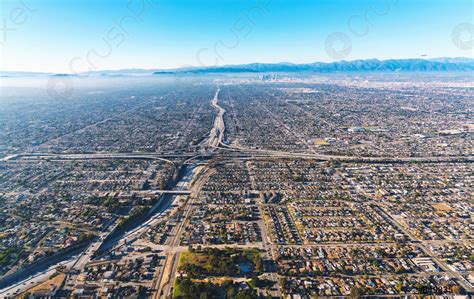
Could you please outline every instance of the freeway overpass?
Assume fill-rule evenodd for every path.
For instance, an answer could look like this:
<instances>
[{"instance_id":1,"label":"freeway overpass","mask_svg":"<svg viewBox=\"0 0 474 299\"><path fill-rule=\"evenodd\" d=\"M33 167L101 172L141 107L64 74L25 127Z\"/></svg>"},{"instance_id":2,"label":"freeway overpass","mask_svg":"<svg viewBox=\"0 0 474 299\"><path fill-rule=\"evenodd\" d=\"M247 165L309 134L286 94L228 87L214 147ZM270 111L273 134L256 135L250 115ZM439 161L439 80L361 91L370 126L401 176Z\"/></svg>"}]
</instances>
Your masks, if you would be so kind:
<instances>
[{"instance_id":1,"label":"freeway overpass","mask_svg":"<svg viewBox=\"0 0 474 299\"><path fill-rule=\"evenodd\" d=\"M218 148L223 150L227 153L221 157L224 159L237 159L241 158L246 159L276 158L287 159L309 159L323 161L333 161L363 163L410 163L414 162L425 163L466 162L474 162L474 156L449 156L405 157L387 157L385 156L377 157L332 155L301 153L297 153L269 150L262 150L238 148L227 146L219 146ZM104 153L82 154L58 154L34 153L20 154L3 158L0 162L4 162L14 160L82 160L105 159L121 159L125 160L130 159L160 160L172 163L171 158L178 158L185 159L188 163L194 160L206 160L212 158L215 153L207 152L201 155L193 153L170 155L171 154L164 155L149 153Z\"/></svg>"},{"instance_id":2,"label":"freeway overpass","mask_svg":"<svg viewBox=\"0 0 474 299\"><path fill-rule=\"evenodd\" d=\"M131 192L135 194L139 193L142 194L140 193L151 194L149 193L156 194L163 194L182 195L187 195L191 194L191 191L187 190L145 190L141 191L133 191Z\"/></svg>"}]
</instances>

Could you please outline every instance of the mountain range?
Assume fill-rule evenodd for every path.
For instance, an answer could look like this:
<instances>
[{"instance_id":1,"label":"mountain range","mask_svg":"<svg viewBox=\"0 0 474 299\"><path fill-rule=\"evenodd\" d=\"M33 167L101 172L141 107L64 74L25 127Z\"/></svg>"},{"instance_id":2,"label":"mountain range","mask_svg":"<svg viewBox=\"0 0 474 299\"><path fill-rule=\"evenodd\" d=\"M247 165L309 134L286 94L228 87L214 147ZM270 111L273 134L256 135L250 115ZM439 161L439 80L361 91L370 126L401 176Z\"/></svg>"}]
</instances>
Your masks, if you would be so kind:
<instances>
[{"instance_id":1,"label":"mountain range","mask_svg":"<svg viewBox=\"0 0 474 299\"><path fill-rule=\"evenodd\" d=\"M158 75L181 74L206 74L229 73L270 73L281 72L288 73L313 72L320 73L343 72L470 72L474 71L474 58L454 58L442 57L444 58L422 59L394 59L384 60L372 59L347 61L343 60L329 63L321 62L308 63L304 64L282 63L256 63L236 65L210 66L177 68L173 69L131 69L109 70L93 71L85 73L75 74L60 74L48 73L20 72L0 71L0 76L5 77L28 76L81 76L98 75L107 76L130 75Z\"/></svg>"}]
</instances>

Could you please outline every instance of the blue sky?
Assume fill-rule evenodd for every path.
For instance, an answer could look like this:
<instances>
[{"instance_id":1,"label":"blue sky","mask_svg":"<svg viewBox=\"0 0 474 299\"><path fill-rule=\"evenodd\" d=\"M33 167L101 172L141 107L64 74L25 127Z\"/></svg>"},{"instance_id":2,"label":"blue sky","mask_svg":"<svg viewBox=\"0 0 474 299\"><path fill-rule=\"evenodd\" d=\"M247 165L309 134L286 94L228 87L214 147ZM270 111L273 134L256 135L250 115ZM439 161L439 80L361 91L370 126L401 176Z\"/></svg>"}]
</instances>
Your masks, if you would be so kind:
<instances>
[{"instance_id":1,"label":"blue sky","mask_svg":"<svg viewBox=\"0 0 474 299\"><path fill-rule=\"evenodd\" d=\"M94 70L133 68L169 68L196 65L234 64L257 62L292 62L296 63L375 58L381 59L429 57L473 57L472 50L460 49L452 42L452 32L458 24L473 23L473 0L323 0L239 0L99 0L1 0L0 49L2 57L2 70L63 72L67 73ZM335 32L339 32L330 49L336 49L337 55L328 50L328 36ZM460 37L469 39L469 32L463 32ZM346 46L351 46L347 51L337 52ZM344 41L338 40L343 35Z\"/></svg>"}]
</instances>

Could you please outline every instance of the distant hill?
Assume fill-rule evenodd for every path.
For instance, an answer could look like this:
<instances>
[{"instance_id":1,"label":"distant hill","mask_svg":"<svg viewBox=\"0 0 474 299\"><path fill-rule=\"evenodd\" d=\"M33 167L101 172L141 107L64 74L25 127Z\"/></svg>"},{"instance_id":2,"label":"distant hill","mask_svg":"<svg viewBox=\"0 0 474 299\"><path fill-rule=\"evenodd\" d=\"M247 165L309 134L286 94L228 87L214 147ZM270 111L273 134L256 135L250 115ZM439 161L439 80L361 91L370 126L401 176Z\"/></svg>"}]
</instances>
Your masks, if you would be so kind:
<instances>
[{"instance_id":1,"label":"distant hill","mask_svg":"<svg viewBox=\"0 0 474 299\"><path fill-rule=\"evenodd\" d=\"M461 60L458 58L440 58L440 60L410 59L399 59L383 60L373 59L367 60L341 61L330 63L317 62L308 64L301 64L281 63L273 64L255 63L243 65L234 65L210 67L202 67L188 68L184 70L179 69L172 71L176 73L236 73L249 72L253 73L272 72L363 72L437 72L474 71L474 59L465 58ZM159 70L153 74L162 74Z\"/></svg>"},{"instance_id":2,"label":"distant hill","mask_svg":"<svg viewBox=\"0 0 474 299\"><path fill-rule=\"evenodd\" d=\"M448 57L442 57L438 58L433 58L428 60L431 61L438 62L451 63L472 63L474 60L473 58L461 57L452 58Z\"/></svg>"},{"instance_id":3,"label":"distant hill","mask_svg":"<svg viewBox=\"0 0 474 299\"><path fill-rule=\"evenodd\" d=\"M330 63L318 62L305 64L279 63L255 63L239 65L210 66L198 67L190 67L171 69L137 69L103 70L78 74L81 76L109 76L132 75L152 75L195 74L230 73L262 73L283 72L287 73L306 72L331 73L332 72L470 72L474 71L474 58L455 58L441 57L443 58L423 59L398 59L380 60L376 59L345 61L345 60ZM37 76L66 76L66 74L36 73L30 72L9 72L1 71L0 77Z\"/></svg>"},{"instance_id":4,"label":"distant hill","mask_svg":"<svg viewBox=\"0 0 474 299\"><path fill-rule=\"evenodd\" d=\"M45 76L50 76L54 75L53 73L49 73L33 72L12 71L0 71L0 77L26 77Z\"/></svg>"}]
</instances>

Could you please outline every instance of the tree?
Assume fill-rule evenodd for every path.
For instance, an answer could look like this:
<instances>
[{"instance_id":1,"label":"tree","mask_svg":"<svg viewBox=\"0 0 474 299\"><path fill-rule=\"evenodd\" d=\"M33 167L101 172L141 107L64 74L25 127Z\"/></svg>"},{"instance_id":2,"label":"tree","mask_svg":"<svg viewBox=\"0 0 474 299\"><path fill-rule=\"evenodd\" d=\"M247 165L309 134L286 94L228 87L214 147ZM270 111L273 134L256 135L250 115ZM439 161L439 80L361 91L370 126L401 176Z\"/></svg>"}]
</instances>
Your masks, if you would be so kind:
<instances>
[{"instance_id":1,"label":"tree","mask_svg":"<svg viewBox=\"0 0 474 299\"><path fill-rule=\"evenodd\" d=\"M376 268L379 268L379 264L378 260L374 260L373 262L373 266Z\"/></svg>"},{"instance_id":2,"label":"tree","mask_svg":"<svg viewBox=\"0 0 474 299\"><path fill-rule=\"evenodd\" d=\"M252 287L256 288L254 287L261 287L262 285L262 280L261 280L257 277L255 276L251 278L249 283Z\"/></svg>"},{"instance_id":3,"label":"tree","mask_svg":"<svg viewBox=\"0 0 474 299\"><path fill-rule=\"evenodd\" d=\"M398 282L396 286L395 287L396 291L399 293L401 293L403 290L403 284L402 282Z\"/></svg>"},{"instance_id":4,"label":"tree","mask_svg":"<svg viewBox=\"0 0 474 299\"><path fill-rule=\"evenodd\" d=\"M463 290L461 286L457 285L453 285L451 288L451 291L455 294L463 294Z\"/></svg>"},{"instance_id":5,"label":"tree","mask_svg":"<svg viewBox=\"0 0 474 299\"><path fill-rule=\"evenodd\" d=\"M354 287L351 288L350 293L350 298L362 298L362 297L364 294L364 290L362 288L354 286Z\"/></svg>"},{"instance_id":6,"label":"tree","mask_svg":"<svg viewBox=\"0 0 474 299\"><path fill-rule=\"evenodd\" d=\"M257 272L262 272L263 269L262 265L262 261L260 255L261 254L255 254L254 258L253 259L254 265L255 263L255 268Z\"/></svg>"},{"instance_id":7,"label":"tree","mask_svg":"<svg viewBox=\"0 0 474 299\"><path fill-rule=\"evenodd\" d=\"M237 293L236 289L232 286L231 286L227 288L227 298L233 298L235 297Z\"/></svg>"},{"instance_id":8,"label":"tree","mask_svg":"<svg viewBox=\"0 0 474 299\"><path fill-rule=\"evenodd\" d=\"M426 289L427 289L426 286L418 282L415 285L415 287L419 293L425 293Z\"/></svg>"},{"instance_id":9,"label":"tree","mask_svg":"<svg viewBox=\"0 0 474 299\"><path fill-rule=\"evenodd\" d=\"M285 277L281 277L279 280L280 286L281 286L284 291L287 283L287 278Z\"/></svg>"},{"instance_id":10,"label":"tree","mask_svg":"<svg viewBox=\"0 0 474 299\"><path fill-rule=\"evenodd\" d=\"M142 190L150 190L151 188L150 182L147 180L145 180L142 185Z\"/></svg>"}]
</instances>

